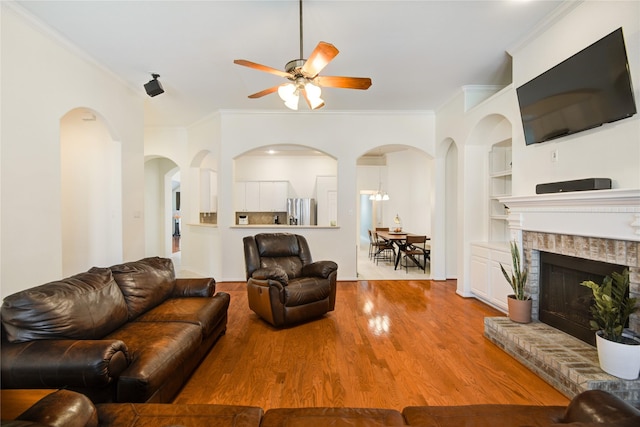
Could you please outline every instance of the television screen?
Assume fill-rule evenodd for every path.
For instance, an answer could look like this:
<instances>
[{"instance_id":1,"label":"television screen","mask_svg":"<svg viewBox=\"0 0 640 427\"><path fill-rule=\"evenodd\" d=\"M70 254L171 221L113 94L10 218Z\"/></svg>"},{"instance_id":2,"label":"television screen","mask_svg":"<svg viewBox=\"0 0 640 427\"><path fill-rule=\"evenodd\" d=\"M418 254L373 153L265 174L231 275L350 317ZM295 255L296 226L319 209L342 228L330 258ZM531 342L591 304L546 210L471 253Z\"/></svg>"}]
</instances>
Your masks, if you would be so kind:
<instances>
[{"instance_id":1,"label":"television screen","mask_svg":"<svg viewBox=\"0 0 640 427\"><path fill-rule=\"evenodd\" d=\"M518 88L517 94L524 130L526 145L547 141L632 116L637 112L633 92L622 30L620 28Z\"/></svg>"}]
</instances>

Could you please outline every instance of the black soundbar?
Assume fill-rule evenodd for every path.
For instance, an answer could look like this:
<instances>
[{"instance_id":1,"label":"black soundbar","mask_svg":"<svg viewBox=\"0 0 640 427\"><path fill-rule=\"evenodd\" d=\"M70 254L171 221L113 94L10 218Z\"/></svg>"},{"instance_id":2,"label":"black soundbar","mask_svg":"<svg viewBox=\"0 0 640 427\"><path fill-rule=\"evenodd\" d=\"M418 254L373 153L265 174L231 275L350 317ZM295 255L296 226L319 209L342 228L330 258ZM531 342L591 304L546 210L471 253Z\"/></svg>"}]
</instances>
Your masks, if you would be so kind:
<instances>
[{"instance_id":1,"label":"black soundbar","mask_svg":"<svg viewBox=\"0 0 640 427\"><path fill-rule=\"evenodd\" d=\"M612 184L611 179L607 178L589 178L585 179L547 183L536 185L536 194L558 193L563 192L586 191L593 190L612 189Z\"/></svg>"}]
</instances>

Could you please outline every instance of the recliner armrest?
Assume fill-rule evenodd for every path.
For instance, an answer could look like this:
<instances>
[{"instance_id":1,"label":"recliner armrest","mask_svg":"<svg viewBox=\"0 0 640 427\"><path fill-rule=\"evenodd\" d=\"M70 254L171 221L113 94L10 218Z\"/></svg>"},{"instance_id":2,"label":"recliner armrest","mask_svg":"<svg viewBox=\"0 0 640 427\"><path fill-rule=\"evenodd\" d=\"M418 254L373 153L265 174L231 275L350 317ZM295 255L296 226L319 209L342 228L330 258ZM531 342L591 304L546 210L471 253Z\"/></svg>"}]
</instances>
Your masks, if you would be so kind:
<instances>
[{"instance_id":1,"label":"recliner armrest","mask_svg":"<svg viewBox=\"0 0 640 427\"><path fill-rule=\"evenodd\" d=\"M280 282L284 286L288 286L288 276L284 270L278 267L273 268L262 268L255 270L251 276L251 278L259 280L274 280Z\"/></svg>"},{"instance_id":2,"label":"recliner armrest","mask_svg":"<svg viewBox=\"0 0 640 427\"><path fill-rule=\"evenodd\" d=\"M216 283L214 278L177 278L171 297L212 297L215 293L215 289Z\"/></svg>"},{"instance_id":3,"label":"recliner armrest","mask_svg":"<svg viewBox=\"0 0 640 427\"><path fill-rule=\"evenodd\" d=\"M317 277L328 278L331 273L337 271L338 267L336 263L332 261L319 261L303 266L302 271L302 276L311 277Z\"/></svg>"}]
</instances>

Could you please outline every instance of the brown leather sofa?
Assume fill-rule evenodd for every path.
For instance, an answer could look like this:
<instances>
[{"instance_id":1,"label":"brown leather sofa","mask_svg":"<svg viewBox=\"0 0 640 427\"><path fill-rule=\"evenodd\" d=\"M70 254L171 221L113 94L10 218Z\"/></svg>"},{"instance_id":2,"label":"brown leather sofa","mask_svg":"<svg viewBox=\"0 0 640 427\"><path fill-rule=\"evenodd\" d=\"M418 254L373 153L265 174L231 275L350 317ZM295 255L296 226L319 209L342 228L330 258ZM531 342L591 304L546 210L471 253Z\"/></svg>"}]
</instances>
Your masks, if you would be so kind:
<instances>
[{"instance_id":1,"label":"brown leather sofa","mask_svg":"<svg viewBox=\"0 0 640 427\"><path fill-rule=\"evenodd\" d=\"M154 257L104 268L93 268L86 272L19 292L5 298L2 307L1 388L64 388L81 392L96 402L170 402L216 341L226 330L230 294L215 291L215 280L211 278L176 279L171 259Z\"/></svg>"},{"instance_id":2,"label":"brown leather sofa","mask_svg":"<svg viewBox=\"0 0 640 427\"><path fill-rule=\"evenodd\" d=\"M433 427L514 427L518 426L537 427L637 427L640 423L640 411L614 396L603 391L593 390L581 393L572 400L568 407L515 405L423 406L407 407L402 412L391 409L357 408L276 408L264 412L260 407L227 405L152 404L110 403L94 405L85 396L65 390L59 390L43 398L14 420L1 422L3 427L41 426L62 427L128 426L133 427L151 426L158 427L180 426L189 427L201 426L238 427L354 427L410 426Z\"/></svg>"},{"instance_id":3,"label":"brown leather sofa","mask_svg":"<svg viewBox=\"0 0 640 427\"><path fill-rule=\"evenodd\" d=\"M243 239L247 282L248 299L251 310L275 327L289 326L322 316L326 313L334 310L336 294L337 264L332 261L321 261L313 262L308 244L304 236L286 233L262 233L254 236L248 236Z\"/></svg>"}]
</instances>

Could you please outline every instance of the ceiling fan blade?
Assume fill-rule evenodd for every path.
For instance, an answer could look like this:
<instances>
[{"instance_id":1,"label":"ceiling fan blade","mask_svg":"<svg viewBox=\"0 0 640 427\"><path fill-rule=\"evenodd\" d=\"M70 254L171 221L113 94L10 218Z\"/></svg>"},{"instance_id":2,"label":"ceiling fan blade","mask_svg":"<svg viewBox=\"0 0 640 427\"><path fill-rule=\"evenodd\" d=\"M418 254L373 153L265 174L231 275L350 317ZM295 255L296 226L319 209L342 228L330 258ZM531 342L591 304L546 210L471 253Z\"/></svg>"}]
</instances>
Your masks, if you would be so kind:
<instances>
[{"instance_id":1,"label":"ceiling fan blade","mask_svg":"<svg viewBox=\"0 0 640 427\"><path fill-rule=\"evenodd\" d=\"M325 87L330 87L351 89L355 89L366 90L371 86L372 82L370 78L354 77L332 76L317 76L315 82L319 85Z\"/></svg>"},{"instance_id":2,"label":"ceiling fan blade","mask_svg":"<svg viewBox=\"0 0 640 427\"><path fill-rule=\"evenodd\" d=\"M314 107L311 101L307 95L306 90L302 89L299 91L302 93L303 97L305 100L310 109L314 110L322 108L325 104L324 101Z\"/></svg>"},{"instance_id":3,"label":"ceiling fan blade","mask_svg":"<svg viewBox=\"0 0 640 427\"><path fill-rule=\"evenodd\" d=\"M320 41L315 48L301 69L303 75L310 78L317 76L324 67L335 58L339 52L332 44Z\"/></svg>"},{"instance_id":4,"label":"ceiling fan blade","mask_svg":"<svg viewBox=\"0 0 640 427\"><path fill-rule=\"evenodd\" d=\"M259 98L277 91L280 85L277 85L264 90L253 94L248 96L248 98L254 99Z\"/></svg>"},{"instance_id":5,"label":"ceiling fan blade","mask_svg":"<svg viewBox=\"0 0 640 427\"><path fill-rule=\"evenodd\" d=\"M282 77L289 78L293 77L289 73L267 66L249 61L240 59L234 60L234 64L240 65L262 71L277 75Z\"/></svg>"}]
</instances>

